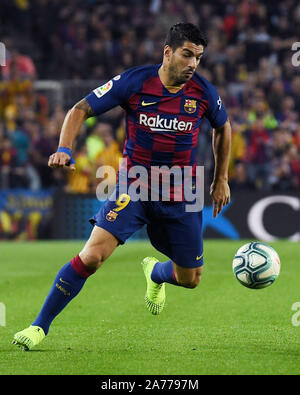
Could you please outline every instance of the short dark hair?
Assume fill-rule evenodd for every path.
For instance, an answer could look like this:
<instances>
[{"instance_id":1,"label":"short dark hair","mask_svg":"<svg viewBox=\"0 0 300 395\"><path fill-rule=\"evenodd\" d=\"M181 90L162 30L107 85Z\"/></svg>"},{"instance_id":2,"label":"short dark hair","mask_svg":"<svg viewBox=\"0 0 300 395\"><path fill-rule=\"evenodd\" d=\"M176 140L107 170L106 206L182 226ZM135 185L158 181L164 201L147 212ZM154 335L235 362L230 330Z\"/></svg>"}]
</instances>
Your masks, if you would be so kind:
<instances>
[{"instance_id":1,"label":"short dark hair","mask_svg":"<svg viewBox=\"0 0 300 395\"><path fill-rule=\"evenodd\" d=\"M171 27L167 35L166 39L165 44L171 47L174 52L178 47L183 45L184 41L188 41L193 43L197 45L202 45L206 47L208 43L207 39L204 33L199 28L194 25L190 23L177 23Z\"/></svg>"}]
</instances>

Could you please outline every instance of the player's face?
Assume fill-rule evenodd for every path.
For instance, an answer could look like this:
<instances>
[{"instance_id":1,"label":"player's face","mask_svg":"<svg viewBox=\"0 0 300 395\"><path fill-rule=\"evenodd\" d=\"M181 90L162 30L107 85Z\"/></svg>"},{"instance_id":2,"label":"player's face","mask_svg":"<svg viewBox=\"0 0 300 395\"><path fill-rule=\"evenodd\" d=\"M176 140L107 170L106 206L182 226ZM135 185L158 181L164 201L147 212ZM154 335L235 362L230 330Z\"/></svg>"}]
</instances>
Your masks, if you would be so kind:
<instances>
[{"instance_id":1,"label":"player's face","mask_svg":"<svg viewBox=\"0 0 300 395\"><path fill-rule=\"evenodd\" d=\"M183 45L174 51L170 47L169 56L169 75L172 80L178 84L183 84L191 79L198 66L204 51L204 45L197 45L189 41L185 41Z\"/></svg>"}]
</instances>

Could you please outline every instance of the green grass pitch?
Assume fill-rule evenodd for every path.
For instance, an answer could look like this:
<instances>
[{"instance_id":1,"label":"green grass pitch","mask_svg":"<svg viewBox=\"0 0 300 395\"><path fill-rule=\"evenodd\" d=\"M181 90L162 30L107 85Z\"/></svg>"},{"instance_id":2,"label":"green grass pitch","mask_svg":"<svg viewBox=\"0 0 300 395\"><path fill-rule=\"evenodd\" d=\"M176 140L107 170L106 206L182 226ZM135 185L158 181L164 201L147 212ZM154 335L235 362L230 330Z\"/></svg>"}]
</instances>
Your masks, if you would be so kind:
<instances>
[{"instance_id":1,"label":"green grass pitch","mask_svg":"<svg viewBox=\"0 0 300 395\"><path fill-rule=\"evenodd\" d=\"M96 274L89 278L82 291L53 322L48 336L38 347L30 352L24 352L11 344L14 333L27 327L35 318L59 269L82 248L83 242L0 243L0 301L6 306L6 326L0 326L0 374L60 374L174 375L231 374L300 374L300 326L292 325L292 304L300 302L299 285L300 273L299 244L282 241L271 244L277 251L281 259L281 274L274 284L268 288L260 290L248 289L239 284L233 275L231 265L234 253L245 241L206 240L204 244L205 269L200 285L195 289L186 289L166 284L167 299L165 308L160 316L152 316L144 306L145 281L140 262L144 256L153 255L165 259L146 242L130 242L118 248L115 252Z\"/></svg>"}]
</instances>

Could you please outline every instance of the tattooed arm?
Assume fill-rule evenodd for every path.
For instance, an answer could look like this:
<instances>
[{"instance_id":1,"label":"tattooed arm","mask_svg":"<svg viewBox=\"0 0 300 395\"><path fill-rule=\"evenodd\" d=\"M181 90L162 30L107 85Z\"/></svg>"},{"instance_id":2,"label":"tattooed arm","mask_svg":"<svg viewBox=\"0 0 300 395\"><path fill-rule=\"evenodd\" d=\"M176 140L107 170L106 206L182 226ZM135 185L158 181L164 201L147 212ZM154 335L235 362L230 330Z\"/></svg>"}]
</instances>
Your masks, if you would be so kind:
<instances>
[{"instance_id":1,"label":"tattooed arm","mask_svg":"<svg viewBox=\"0 0 300 395\"><path fill-rule=\"evenodd\" d=\"M88 103L85 99L80 100L72 109L68 111L63 124L60 136L59 147L66 147L72 149L72 145L74 140L78 134L84 121L93 115L93 111Z\"/></svg>"},{"instance_id":2,"label":"tattooed arm","mask_svg":"<svg viewBox=\"0 0 300 395\"><path fill-rule=\"evenodd\" d=\"M93 111L88 103L85 99L82 99L70 110L68 112L63 123L62 129L60 134L59 147L69 148L71 150L74 141L79 132L84 121L93 115ZM50 156L48 164L49 166L54 168L59 167L63 167L70 161L70 157L67 153L61 152L57 152ZM70 167L73 171L76 166L72 165Z\"/></svg>"}]
</instances>

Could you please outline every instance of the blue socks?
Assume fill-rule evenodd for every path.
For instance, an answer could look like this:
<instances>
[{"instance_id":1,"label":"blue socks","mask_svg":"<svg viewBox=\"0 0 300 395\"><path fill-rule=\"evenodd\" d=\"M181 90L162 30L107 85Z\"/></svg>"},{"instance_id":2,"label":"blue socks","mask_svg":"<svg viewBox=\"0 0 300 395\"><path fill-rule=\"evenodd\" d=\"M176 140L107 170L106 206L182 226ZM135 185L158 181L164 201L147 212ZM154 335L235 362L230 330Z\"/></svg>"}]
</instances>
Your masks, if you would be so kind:
<instances>
[{"instance_id":1,"label":"blue socks","mask_svg":"<svg viewBox=\"0 0 300 395\"><path fill-rule=\"evenodd\" d=\"M153 281L159 284L166 282L175 285L179 285L176 280L175 275L173 269L172 261L170 260L166 262L157 262L154 267L151 276L152 281Z\"/></svg>"},{"instance_id":2,"label":"blue socks","mask_svg":"<svg viewBox=\"0 0 300 395\"><path fill-rule=\"evenodd\" d=\"M54 319L81 290L88 276L95 272L87 272L86 268L83 264L79 256L78 256L61 268L57 275L50 291L38 316L32 324L41 327L47 336L50 325Z\"/></svg>"},{"instance_id":3,"label":"blue socks","mask_svg":"<svg viewBox=\"0 0 300 395\"><path fill-rule=\"evenodd\" d=\"M88 271L78 255L60 269L57 275L43 306L38 316L32 324L33 325L41 327L47 336L50 325L55 318L66 306L81 290L87 278L96 271ZM157 262L154 267L151 275L151 279L158 284L165 282L175 285L179 285L176 280L173 269L172 261L170 260L166 262Z\"/></svg>"}]
</instances>

